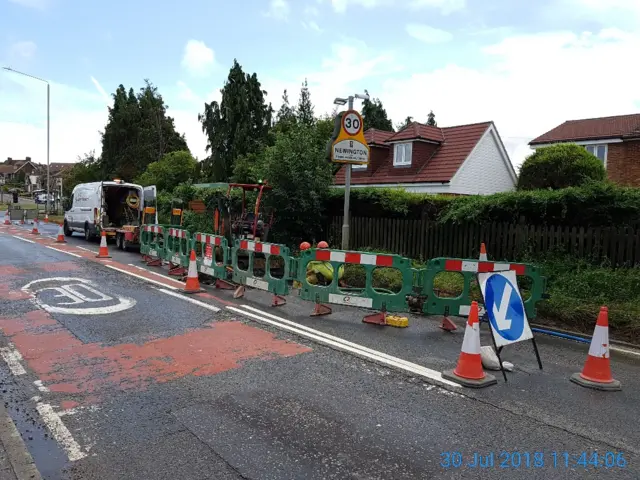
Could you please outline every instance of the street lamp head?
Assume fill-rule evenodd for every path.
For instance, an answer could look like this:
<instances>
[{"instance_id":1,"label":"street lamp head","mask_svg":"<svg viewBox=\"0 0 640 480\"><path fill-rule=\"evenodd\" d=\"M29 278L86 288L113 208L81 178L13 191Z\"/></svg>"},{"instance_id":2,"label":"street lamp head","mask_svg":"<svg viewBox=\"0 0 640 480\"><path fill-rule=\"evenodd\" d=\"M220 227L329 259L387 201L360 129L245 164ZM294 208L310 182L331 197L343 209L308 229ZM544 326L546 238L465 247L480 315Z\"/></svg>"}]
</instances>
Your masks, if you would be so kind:
<instances>
[{"instance_id":1,"label":"street lamp head","mask_svg":"<svg viewBox=\"0 0 640 480\"><path fill-rule=\"evenodd\" d=\"M356 99L365 100L369 100L370 98L369 93L365 91L367 93L363 94L356 94L355 97Z\"/></svg>"},{"instance_id":2,"label":"street lamp head","mask_svg":"<svg viewBox=\"0 0 640 480\"><path fill-rule=\"evenodd\" d=\"M343 98L336 98L334 101L334 105L342 105L342 106L347 104L348 100Z\"/></svg>"}]
</instances>

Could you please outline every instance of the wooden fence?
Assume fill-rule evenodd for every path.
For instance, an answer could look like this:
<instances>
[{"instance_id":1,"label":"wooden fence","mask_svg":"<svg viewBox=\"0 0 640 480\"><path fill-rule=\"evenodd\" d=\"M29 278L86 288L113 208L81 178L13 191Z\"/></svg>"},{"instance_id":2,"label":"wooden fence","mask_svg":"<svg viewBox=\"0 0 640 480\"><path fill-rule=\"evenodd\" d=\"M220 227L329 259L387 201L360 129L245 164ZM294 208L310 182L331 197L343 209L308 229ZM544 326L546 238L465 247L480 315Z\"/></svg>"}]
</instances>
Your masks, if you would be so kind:
<instances>
[{"instance_id":1,"label":"wooden fence","mask_svg":"<svg viewBox=\"0 0 640 480\"><path fill-rule=\"evenodd\" d=\"M371 248L400 254L414 259L427 259L442 256L446 257L473 258L478 257L480 244L484 242L491 260L517 260L528 254L533 255L554 251L567 253L597 262L608 260L614 266L640 266L640 228L545 226L530 226L525 224L495 223L482 225L472 224L444 224L422 220L352 217L350 224L350 249L354 250ZM327 235L331 245L340 245L342 217L332 217L329 222Z\"/></svg>"}]
</instances>

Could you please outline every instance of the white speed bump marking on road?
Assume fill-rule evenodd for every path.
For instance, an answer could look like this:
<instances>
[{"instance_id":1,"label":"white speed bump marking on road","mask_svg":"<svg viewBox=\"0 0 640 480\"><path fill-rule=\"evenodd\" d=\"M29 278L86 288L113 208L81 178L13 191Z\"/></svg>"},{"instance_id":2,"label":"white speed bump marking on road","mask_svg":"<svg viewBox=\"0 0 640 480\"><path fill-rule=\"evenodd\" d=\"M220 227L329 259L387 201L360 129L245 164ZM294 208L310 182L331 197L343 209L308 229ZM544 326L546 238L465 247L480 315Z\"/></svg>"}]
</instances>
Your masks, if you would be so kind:
<instances>
[{"instance_id":1,"label":"white speed bump marking on road","mask_svg":"<svg viewBox=\"0 0 640 480\"><path fill-rule=\"evenodd\" d=\"M70 277L52 277L33 281L22 287L22 291L31 293L33 301L39 306L50 313L58 313L80 315L98 315L116 313L132 308L136 303L134 299L122 296L113 297L102 292L95 288L93 282L85 279ZM65 298L69 300L65 302L59 301L54 305L47 304L38 298L38 294L45 291L53 291L59 293L52 298ZM87 304L110 303L107 305L102 305L91 307L81 307ZM49 284L54 283L54 286L35 286L42 283ZM72 308L68 305L79 305Z\"/></svg>"},{"instance_id":2,"label":"white speed bump marking on road","mask_svg":"<svg viewBox=\"0 0 640 480\"><path fill-rule=\"evenodd\" d=\"M220 308L214 306L194 299L183 295L174 291L159 288L158 291L186 301L199 306L210 310L214 312L219 312Z\"/></svg>"},{"instance_id":3,"label":"white speed bump marking on road","mask_svg":"<svg viewBox=\"0 0 640 480\"><path fill-rule=\"evenodd\" d=\"M27 373L21 363L22 359L20 352L16 349L14 345L10 343L7 347L0 348L0 354L5 361L12 374L15 376L19 376Z\"/></svg>"},{"instance_id":4,"label":"white speed bump marking on road","mask_svg":"<svg viewBox=\"0 0 640 480\"><path fill-rule=\"evenodd\" d=\"M63 422L60 417L53 409L51 405L43 403L37 403L36 408L45 424L59 445L63 448L69 459L72 462L85 458L87 455L81 448Z\"/></svg>"},{"instance_id":5,"label":"white speed bump marking on road","mask_svg":"<svg viewBox=\"0 0 640 480\"><path fill-rule=\"evenodd\" d=\"M454 387L461 387L461 385L443 378L440 372L435 371L368 348L342 339L338 337L334 337L319 331L311 329L245 305L243 305L244 308L256 311L257 313L243 309L227 306L226 309L253 319L279 328L337 349L345 351L367 359L429 379L438 383ZM278 321L273 320L267 317L276 317Z\"/></svg>"}]
</instances>

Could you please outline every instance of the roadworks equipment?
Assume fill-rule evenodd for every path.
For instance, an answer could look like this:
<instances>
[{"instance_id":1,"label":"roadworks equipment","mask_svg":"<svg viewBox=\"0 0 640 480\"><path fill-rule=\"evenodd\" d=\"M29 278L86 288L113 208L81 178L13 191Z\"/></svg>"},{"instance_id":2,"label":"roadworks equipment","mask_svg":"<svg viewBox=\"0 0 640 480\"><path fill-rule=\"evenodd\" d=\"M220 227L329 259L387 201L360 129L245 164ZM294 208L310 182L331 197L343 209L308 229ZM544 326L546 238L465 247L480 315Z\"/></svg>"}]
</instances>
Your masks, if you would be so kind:
<instances>
[{"instance_id":1,"label":"roadworks equipment","mask_svg":"<svg viewBox=\"0 0 640 480\"><path fill-rule=\"evenodd\" d=\"M63 224L59 224L59 228L57 236L56 243L66 243L65 237L63 229Z\"/></svg>"},{"instance_id":2,"label":"roadworks equipment","mask_svg":"<svg viewBox=\"0 0 640 480\"><path fill-rule=\"evenodd\" d=\"M599 313L587 358L583 369L581 373L577 373L571 376L570 380L575 383L581 386L598 390L611 391L617 391L621 390L621 383L613 378L611 373L609 349L608 320L608 307L602 306Z\"/></svg>"},{"instance_id":3,"label":"roadworks equipment","mask_svg":"<svg viewBox=\"0 0 640 480\"><path fill-rule=\"evenodd\" d=\"M96 258L112 258L109 254L107 245L106 232L102 230L101 235L101 240L98 255L96 255Z\"/></svg>"},{"instance_id":4,"label":"roadworks equipment","mask_svg":"<svg viewBox=\"0 0 640 480\"><path fill-rule=\"evenodd\" d=\"M197 266L196 254L194 249L191 249L188 270L185 288L181 291L184 293L191 294L205 291L200 286L198 275Z\"/></svg>"}]
</instances>

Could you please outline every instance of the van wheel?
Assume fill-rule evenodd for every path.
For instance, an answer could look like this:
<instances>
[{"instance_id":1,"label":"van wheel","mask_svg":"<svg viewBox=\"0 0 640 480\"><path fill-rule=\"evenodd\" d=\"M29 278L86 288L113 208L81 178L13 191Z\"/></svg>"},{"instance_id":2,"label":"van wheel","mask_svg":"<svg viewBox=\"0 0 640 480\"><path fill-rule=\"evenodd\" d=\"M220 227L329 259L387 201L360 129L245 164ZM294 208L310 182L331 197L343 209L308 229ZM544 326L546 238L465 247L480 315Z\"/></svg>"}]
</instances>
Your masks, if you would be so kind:
<instances>
[{"instance_id":1,"label":"van wheel","mask_svg":"<svg viewBox=\"0 0 640 480\"><path fill-rule=\"evenodd\" d=\"M63 226L63 230L66 237L71 237L73 233L69 228L67 221L65 219Z\"/></svg>"},{"instance_id":2,"label":"van wheel","mask_svg":"<svg viewBox=\"0 0 640 480\"><path fill-rule=\"evenodd\" d=\"M124 235L121 233L116 233L116 248L120 250L123 250L124 244Z\"/></svg>"},{"instance_id":3,"label":"van wheel","mask_svg":"<svg viewBox=\"0 0 640 480\"><path fill-rule=\"evenodd\" d=\"M91 232L88 224L85 224L84 231L84 236L86 241L92 241L94 237L94 236Z\"/></svg>"}]
</instances>

